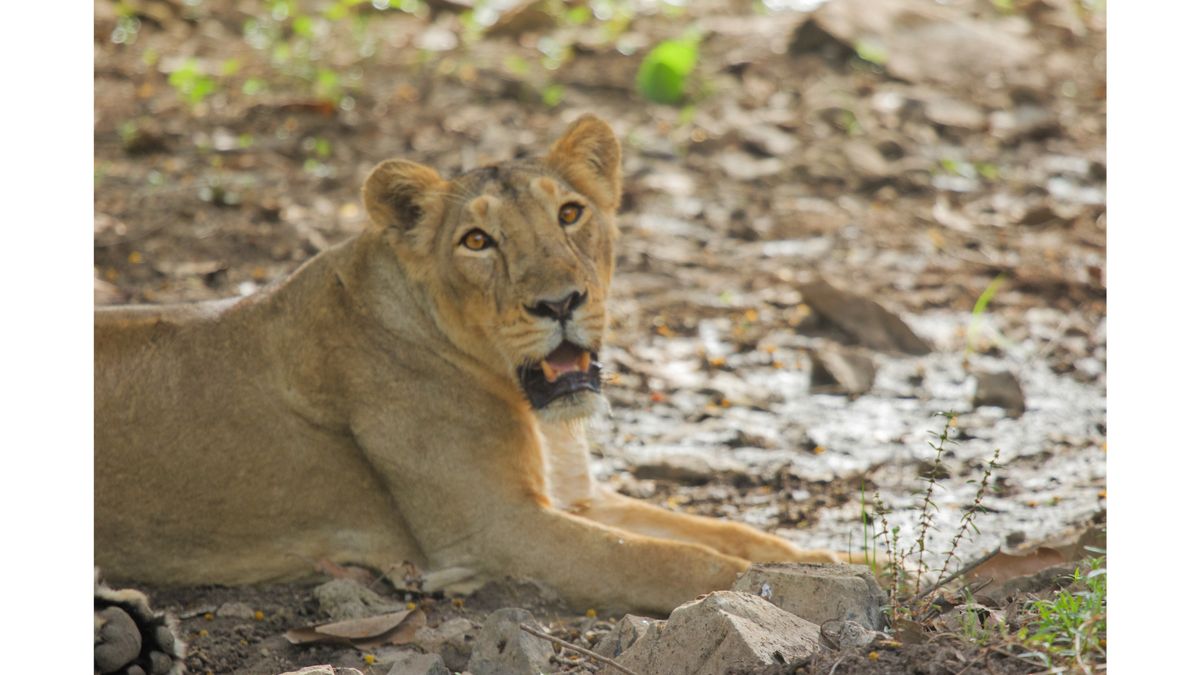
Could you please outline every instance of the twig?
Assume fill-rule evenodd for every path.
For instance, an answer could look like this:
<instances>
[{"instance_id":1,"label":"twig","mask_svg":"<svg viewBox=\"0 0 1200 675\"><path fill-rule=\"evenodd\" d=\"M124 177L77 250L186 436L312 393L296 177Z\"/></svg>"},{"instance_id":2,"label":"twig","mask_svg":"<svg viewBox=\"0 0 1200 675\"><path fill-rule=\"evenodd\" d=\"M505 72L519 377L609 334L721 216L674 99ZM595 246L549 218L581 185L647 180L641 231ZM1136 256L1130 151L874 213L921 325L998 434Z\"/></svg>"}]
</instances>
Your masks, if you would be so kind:
<instances>
[{"instance_id":1,"label":"twig","mask_svg":"<svg viewBox=\"0 0 1200 675\"><path fill-rule=\"evenodd\" d=\"M589 650L543 632L524 623L518 625L522 630L536 637L549 641L562 647L582 654L599 662L610 666L627 675L638 675L637 673L608 658Z\"/></svg>"}]
</instances>

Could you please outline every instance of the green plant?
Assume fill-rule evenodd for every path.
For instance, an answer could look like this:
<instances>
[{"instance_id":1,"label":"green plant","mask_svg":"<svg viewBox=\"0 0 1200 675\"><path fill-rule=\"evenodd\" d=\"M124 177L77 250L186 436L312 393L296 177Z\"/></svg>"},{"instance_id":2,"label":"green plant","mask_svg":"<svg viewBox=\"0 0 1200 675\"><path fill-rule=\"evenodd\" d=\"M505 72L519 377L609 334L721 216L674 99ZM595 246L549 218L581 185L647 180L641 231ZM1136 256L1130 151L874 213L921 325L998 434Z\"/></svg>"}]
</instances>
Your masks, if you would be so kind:
<instances>
[{"instance_id":1,"label":"green plant","mask_svg":"<svg viewBox=\"0 0 1200 675\"><path fill-rule=\"evenodd\" d=\"M679 39L666 41L659 44L646 55L639 68L636 79L638 90L645 98L658 103L676 104L683 100L689 77L697 64L699 39L695 34Z\"/></svg>"},{"instance_id":2,"label":"green plant","mask_svg":"<svg viewBox=\"0 0 1200 675\"><path fill-rule=\"evenodd\" d=\"M951 563L956 560L959 547L970 531L980 532L973 522L984 509L983 503L998 465L1000 450L996 449L977 480L966 481L979 484L973 500L963 511L958 528L952 538L943 562L932 585L922 591L923 576L930 571L926 558L930 530L934 528L934 519L938 508L934 493L946 471L942 460L948 445L956 444L951 435L958 413L951 411L934 413L945 419L940 432L929 432L936 440L928 442L935 452L934 460L920 478L924 482L916 537L908 547L901 546L900 527L889 524L888 515L892 512L884 504L877 491L873 498L874 518L868 518L864 485L860 499L860 509L863 526L863 559L877 575L882 573L890 578L890 610L893 617L910 617L923 614L932 603L932 592L957 576L951 572ZM868 537L882 540L885 558L881 567L876 544L867 545ZM915 570L909 570L907 562L916 556ZM876 532L876 521L881 529Z\"/></svg>"},{"instance_id":3,"label":"green plant","mask_svg":"<svg viewBox=\"0 0 1200 675\"><path fill-rule=\"evenodd\" d=\"M1086 575L1081 567L1076 567L1072 576L1072 584L1067 588L1056 592L1051 598L1033 601L1027 609L1036 615L1034 619L1018 631L1018 637L1031 646L1046 650L1027 654L1042 658L1048 669L1057 660L1069 660L1082 671L1091 672L1087 662L1106 657L1107 577L1104 556L1088 559Z\"/></svg>"},{"instance_id":4,"label":"green plant","mask_svg":"<svg viewBox=\"0 0 1200 675\"><path fill-rule=\"evenodd\" d=\"M883 45L875 41L866 39L856 41L854 48L857 56L864 61L880 66L885 65L887 61L888 57L886 50Z\"/></svg>"},{"instance_id":5,"label":"green plant","mask_svg":"<svg viewBox=\"0 0 1200 675\"><path fill-rule=\"evenodd\" d=\"M959 623L958 627L960 635L969 641L983 646L1008 638L1009 632L1008 625L1002 616L996 611L976 602L975 598L969 586L963 590L964 601L959 608Z\"/></svg>"},{"instance_id":6,"label":"green plant","mask_svg":"<svg viewBox=\"0 0 1200 675\"><path fill-rule=\"evenodd\" d=\"M977 338L983 315L992 299L1006 280L1005 274L999 273L987 286L977 299L972 311L970 322L968 326L966 339L965 356L969 357L975 350Z\"/></svg>"},{"instance_id":7,"label":"green plant","mask_svg":"<svg viewBox=\"0 0 1200 675\"><path fill-rule=\"evenodd\" d=\"M951 561L956 558L956 552L961 541L970 528L978 535L979 531L973 520L982 510L983 502L991 477L998 465L1000 449L996 448L983 473L978 483L978 488L974 498L972 504L965 509L960 521L960 526L953 537L942 567L934 583L933 588L940 586L943 581L947 580ZM971 480L967 483L973 483L977 481Z\"/></svg>"},{"instance_id":8,"label":"green plant","mask_svg":"<svg viewBox=\"0 0 1200 675\"><path fill-rule=\"evenodd\" d=\"M199 68L196 59L187 59L181 66L172 71L168 78L168 82L177 92L182 99L192 106L197 105L214 92L216 85L215 80L202 72Z\"/></svg>"},{"instance_id":9,"label":"green plant","mask_svg":"<svg viewBox=\"0 0 1200 675\"><path fill-rule=\"evenodd\" d=\"M926 488L922 502L917 538L903 556L907 558L915 550L917 554L917 568L915 572L915 584L914 595L920 596L922 576L926 570L924 559L926 548L928 531L933 525L934 515L938 508L933 498L934 489L937 485L937 479L943 470L942 459L947 442L953 444L957 442L950 439L950 431L954 423L957 413L950 411L936 413L937 416L942 416L945 420L940 434L929 433L937 439L937 443L928 443L935 451L935 458L927 473L923 478L926 482Z\"/></svg>"}]
</instances>

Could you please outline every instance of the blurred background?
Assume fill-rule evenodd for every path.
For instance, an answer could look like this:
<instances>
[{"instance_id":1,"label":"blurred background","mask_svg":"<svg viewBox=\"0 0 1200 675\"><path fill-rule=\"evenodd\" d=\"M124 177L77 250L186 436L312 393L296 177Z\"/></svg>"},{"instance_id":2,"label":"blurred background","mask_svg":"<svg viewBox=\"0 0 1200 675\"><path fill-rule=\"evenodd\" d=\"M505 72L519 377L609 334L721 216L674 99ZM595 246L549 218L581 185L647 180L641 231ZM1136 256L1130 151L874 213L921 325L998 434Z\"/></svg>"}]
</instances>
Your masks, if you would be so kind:
<instances>
[{"instance_id":1,"label":"blurred background","mask_svg":"<svg viewBox=\"0 0 1200 675\"><path fill-rule=\"evenodd\" d=\"M996 547L1014 549L1104 517L1106 410L1106 41L1104 0L763 0L749 1L559 0L472 2L457 0L126 0L95 3L95 303L168 303L249 294L365 225L358 189L372 165L395 156L427 163L447 175L516 156L541 154L578 114L594 112L612 124L624 146L625 196L611 340L604 354L613 416L596 424L599 476L624 491L678 510L743 520L809 545L862 549L862 507L877 491L904 537L919 526L918 477L933 461L927 434L942 430L938 411L955 411L954 445L946 454L935 550L944 551L996 447L1003 465L975 537L955 554L965 559Z\"/></svg>"}]
</instances>

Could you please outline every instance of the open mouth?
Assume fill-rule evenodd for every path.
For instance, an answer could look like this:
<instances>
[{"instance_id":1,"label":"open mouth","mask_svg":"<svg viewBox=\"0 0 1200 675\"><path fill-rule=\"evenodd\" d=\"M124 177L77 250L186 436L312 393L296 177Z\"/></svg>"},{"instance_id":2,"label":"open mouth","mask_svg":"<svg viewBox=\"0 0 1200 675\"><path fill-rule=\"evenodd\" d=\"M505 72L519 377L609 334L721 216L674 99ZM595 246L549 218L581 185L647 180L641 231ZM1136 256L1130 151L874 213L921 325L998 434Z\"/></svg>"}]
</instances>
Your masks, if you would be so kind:
<instances>
[{"instance_id":1,"label":"open mouth","mask_svg":"<svg viewBox=\"0 0 1200 675\"><path fill-rule=\"evenodd\" d=\"M543 408L556 399L585 390L600 392L600 366L593 352L569 342L564 341L538 363L517 368L517 375L526 396L534 408Z\"/></svg>"}]
</instances>

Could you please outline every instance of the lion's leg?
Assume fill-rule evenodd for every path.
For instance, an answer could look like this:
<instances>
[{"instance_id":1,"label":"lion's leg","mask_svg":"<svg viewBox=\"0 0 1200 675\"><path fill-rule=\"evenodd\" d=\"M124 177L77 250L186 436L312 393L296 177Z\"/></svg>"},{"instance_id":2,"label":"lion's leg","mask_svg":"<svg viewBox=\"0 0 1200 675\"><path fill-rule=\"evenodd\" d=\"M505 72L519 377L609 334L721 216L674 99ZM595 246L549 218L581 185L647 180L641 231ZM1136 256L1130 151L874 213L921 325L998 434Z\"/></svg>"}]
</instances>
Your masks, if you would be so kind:
<instances>
[{"instance_id":1,"label":"lion's leg","mask_svg":"<svg viewBox=\"0 0 1200 675\"><path fill-rule=\"evenodd\" d=\"M550 492L555 505L594 521L626 531L653 537L694 543L709 547L726 554L753 561L833 562L843 558L827 550L803 550L779 537L761 532L746 525L669 511L619 494L593 483L588 470L588 446L584 425L542 424L541 428L545 445Z\"/></svg>"},{"instance_id":2,"label":"lion's leg","mask_svg":"<svg viewBox=\"0 0 1200 675\"><path fill-rule=\"evenodd\" d=\"M470 580L462 576L478 571L481 578L522 577L536 579L558 590L573 606L665 613L700 594L728 588L750 562L698 544L655 538L614 528L554 508L543 490L541 444L531 428L505 428L503 418L489 430L477 429L459 419L437 428L427 424L424 432L439 439L438 453L400 452L395 445L396 435L382 422L389 418L365 414L355 435L410 526L433 572L449 570L457 577L438 580L454 588Z\"/></svg>"},{"instance_id":3,"label":"lion's leg","mask_svg":"<svg viewBox=\"0 0 1200 675\"><path fill-rule=\"evenodd\" d=\"M540 579L559 590L574 604L579 606L632 609L664 614L700 594L729 588L739 574L749 566L748 560L723 554L707 546L652 537L603 525L550 507L520 508L520 514L509 517L514 527L501 536L480 541L482 555L490 557L484 564L496 565L503 573Z\"/></svg>"},{"instance_id":4,"label":"lion's leg","mask_svg":"<svg viewBox=\"0 0 1200 675\"><path fill-rule=\"evenodd\" d=\"M821 549L805 550L777 536L765 533L743 524L670 511L620 494L607 489L597 489L590 506L579 515L613 527L654 537L701 544L726 554L757 562L782 561L805 562L837 562L841 557L830 551Z\"/></svg>"}]
</instances>

